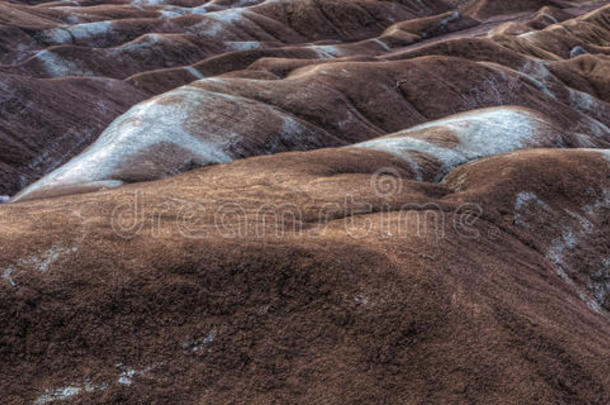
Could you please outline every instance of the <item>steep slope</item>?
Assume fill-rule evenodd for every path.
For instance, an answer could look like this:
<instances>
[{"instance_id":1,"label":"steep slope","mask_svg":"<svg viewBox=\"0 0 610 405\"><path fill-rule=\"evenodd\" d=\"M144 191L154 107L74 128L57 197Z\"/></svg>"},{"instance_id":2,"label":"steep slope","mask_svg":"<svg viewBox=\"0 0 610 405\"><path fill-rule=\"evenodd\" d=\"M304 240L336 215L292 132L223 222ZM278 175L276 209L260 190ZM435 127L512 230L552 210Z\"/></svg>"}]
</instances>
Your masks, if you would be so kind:
<instances>
[{"instance_id":1,"label":"steep slope","mask_svg":"<svg viewBox=\"0 0 610 405\"><path fill-rule=\"evenodd\" d=\"M284 139L282 125L272 125L246 143L241 129L236 129L237 144L222 152L233 158L287 150L298 150L356 142L391 133L430 120L471 109L516 104L557 118L572 131L602 138L608 133L607 93L605 75L609 8L597 3L523 13L523 17L507 17L522 21L521 29L502 29L505 19L474 17L464 9L452 11L450 3L405 1L323 2L208 2L204 4L97 4L69 5L46 3L36 7L0 3L7 12L1 27L7 34L1 42L6 63L0 71L29 83L31 77L102 76L126 81L120 93L134 95L117 100L112 94L104 95L121 104L100 117L90 107L92 118L72 123L70 109L56 111L58 121L71 123L69 127L47 129L42 144L38 129L46 127L44 115L36 115L15 127L11 120L0 127L4 139L15 145L38 144L38 159L63 162L74 156L93 141L112 120L135 102L167 91L184 92L179 87L204 78L193 86L256 100L259 110L277 111L281 107L327 139L304 142L303 137L276 148L258 144L260 138ZM16 165L9 156L1 156L4 186L0 193L10 195L55 168L56 164L37 169ZM187 156L168 164L162 157L150 157L167 169L145 178L155 178L219 160ZM100 93L94 85L77 91L66 88L84 107ZM331 99L344 98L338 106L312 114L310 106L320 103L335 89L340 92ZM390 111L348 111L378 102L382 95L390 97L394 105ZM300 88L299 97L310 105L286 105L285 95L274 87L294 92L297 81ZM354 71L365 76L370 88L382 86L384 91L353 88L349 72ZM9 94L11 104L32 103L32 111L45 111L44 96L39 102ZM336 127L335 119L350 121L356 136ZM252 101L231 102L231 108L251 109ZM32 148L20 146L10 154L18 156L31 154ZM70 106L75 98L64 96L61 90L58 99ZM232 128L230 113L217 126ZM562 61L574 52L590 52L573 60ZM577 68L578 58L587 58L587 69ZM107 131L122 130L118 125L126 117L122 117ZM386 60L401 60L405 63L390 67ZM21 139L13 134L27 134L35 139ZM433 54L438 59L422 59L417 57ZM547 16L564 21L553 25ZM221 118L222 110L208 113ZM92 129L88 122L103 121ZM226 108L226 103L214 102L220 108ZM467 62L446 57L469 58ZM346 78L341 78L341 69L347 70ZM129 173L125 178L143 178ZM157 103L153 97L145 105ZM487 39L472 39L490 34ZM135 166L150 166L144 161ZM452 94L448 104L445 95Z\"/></svg>"},{"instance_id":2,"label":"steep slope","mask_svg":"<svg viewBox=\"0 0 610 405\"><path fill-rule=\"evenodd\" d=\"M131 106L145 98L145 94L120 81L102 78L78 78L74 77L51 80L28 79L17 75L0 74L0 141L3 145L0 149L0 195L12 195L28 184L61 165L80 152L96 139L97 135L118 116Z\"/></svg>"},{"instance_id":3,"label":"steep slope","mask_svg":"<svg viewBox=\"0 0 610 405\"><path fill-rule=\"evenodd\" d=\"M335 145L349 145L356 139L366 139L384 132L370 122L384 123L386 127L393 124L382 119L388 117L388 111L375 110L376 116L364 115L341 97L323 96L324 86L316 93L308 89L316 98L328 100L324 116L318 118L313 125L280 108L272 107L246 97L237 97L213 91L201 91L200 87L194 85L183 87L134 107L107 129L93 145L80 155L15 196L14 201L96 190L100 188L115 187L124 183L158 179L203 166L230 161L246 156L316 148ZM561 130L560 120L554 120L535 111L514 107L499 107L495 109L477 110L450 117L354 145L392 153L411 163L415 179L438 180L452 168L478 158L514 150L539 147L610 147L610 138L602 136L594 128L570 127ZM308 88L298 81L293 85L295 100L304 107L309 100L298 90ZM319 128L321 122L337 122L335 136ZM382 105L362 91L360 99ZM589 134L571 132L577 130L589 130ZM378 95L387 101L388 93Z\"/></svg>"}]
</instances>

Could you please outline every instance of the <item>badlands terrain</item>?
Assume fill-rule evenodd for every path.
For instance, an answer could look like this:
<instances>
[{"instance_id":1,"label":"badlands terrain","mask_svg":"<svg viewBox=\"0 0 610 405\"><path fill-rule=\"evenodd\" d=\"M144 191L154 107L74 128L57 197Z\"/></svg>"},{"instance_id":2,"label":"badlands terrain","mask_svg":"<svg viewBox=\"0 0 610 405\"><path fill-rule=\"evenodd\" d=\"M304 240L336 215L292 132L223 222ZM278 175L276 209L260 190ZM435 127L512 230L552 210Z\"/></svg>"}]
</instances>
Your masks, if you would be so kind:
<instances>
[{"instance_id":1,"label":"badlands terrain","mask_svg":"<svg viewBox=\"0 0 610 405\"><path fill-rule=\"evenodd\" d=\"M481 403L610 404L610 5L607 1L523 0L0 0L0 403L190 404L217 403Z\"/></svg>"}]
</instances>

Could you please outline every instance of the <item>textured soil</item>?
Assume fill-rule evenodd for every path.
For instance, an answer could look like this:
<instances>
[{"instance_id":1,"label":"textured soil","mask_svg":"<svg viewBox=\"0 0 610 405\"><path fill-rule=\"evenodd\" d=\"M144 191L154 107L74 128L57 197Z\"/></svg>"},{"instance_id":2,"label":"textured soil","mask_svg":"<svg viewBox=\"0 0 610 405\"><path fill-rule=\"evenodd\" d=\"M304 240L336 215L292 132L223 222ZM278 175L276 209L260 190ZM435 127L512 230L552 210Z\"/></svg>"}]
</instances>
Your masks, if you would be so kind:
<instances>
[{"instance_id":1,"label":"textured soil","mask_svg":"<svg viewBox=\"0 0 610 405\"><path fill-rule=\"evenodd\" d=\"M93 0L58 2L0 0L0 323L0 403L190 404L211 403L488 403L610 404L610 5L605 1L485 0L455 1L380 0L154 1Z\"/></svg>"}]
</instances>

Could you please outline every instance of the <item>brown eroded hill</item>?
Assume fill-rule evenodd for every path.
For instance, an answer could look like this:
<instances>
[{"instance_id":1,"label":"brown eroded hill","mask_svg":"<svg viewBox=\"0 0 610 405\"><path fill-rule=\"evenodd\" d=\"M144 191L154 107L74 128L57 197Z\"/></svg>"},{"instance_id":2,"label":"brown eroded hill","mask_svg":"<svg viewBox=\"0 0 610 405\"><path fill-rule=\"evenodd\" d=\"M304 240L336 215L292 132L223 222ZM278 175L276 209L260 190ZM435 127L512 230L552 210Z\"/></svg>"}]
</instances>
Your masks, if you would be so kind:
<instances>
[{"instance_id":1,"label":"brown eroded hill","mask_svg":"<svg viewBox=\"0 0 610 405\"><path fill-rule=\"evenodd\" d=\"M0 312L6 325L2 337L3 370L2 389L10 403L72 395L84 402L264 402L278 400L305 402L435 402L450 401L501 402L513 397L528 402L605 402L609 399L608 338L608 197L610 168L607 151L538 149L501 155L453 169L441 184L409 180L410 165L388 153L360 148L340 148L258 157L198 170L161 181L131 185L112 191L5 205L0 223L4 279Z\"/></svg>"},{"instance_id":2,"label":"brown eroded hill","mask_svg":"<svg viewBox=\"0 0 610 405\"><path fill-rule=\"evenodd\" d=\"M10 88L1 107L7 119L0 128L0 134L10 147L0 152L4 182L0 193L11 195L77 155L99 135L102 144L109 121L142 99L168 91L157 99L151 98L113 123L112 129L147 110L156 116L158 100L176 99L189 105L181 114L164 123L173 127L199 127L185 131L200 143L192 159L192 148L180 141L169 149L187 149L187 155L171 164L170 174L193 167L252 155L346 144L386 135L426 121L478 108L517 104L547 114L572 131L604 140L609 130L607 81L608 7L598 4L556 4L541 10L485 19L468 11L472 4L456 10L439 1L422 5L415 1L317 2L275 2L249 2L242 6L228 2L212 2L199 5L146 5L102 4L78 7L47 3L34 7L0 3L8 12L0 29L7 33L0 81ZM218 149L218 142L208 137L219 127L231 130L233 140L210 159L207 149ZM84 85L74 89L63 78L74 76L95 77L106 86ZM151 162L153 179L169 173L165 163ZM289 129L292 140L287 141L283 125L272 123L287 120L303 129ZM132 136L158 121L143 116ZM75 122L72 118L81 106L91 118ZM130 174L120 179L102 177L86 181L125 180L142 176ZM48 104L58 102L63 107L55 109L49 126ZM15 105L27 120L11 120ZM47 82L60 88L51 95L46 93ZM518 21L520 28L505 27L507 21ZM39 94L35 103L27 94L33 91ZM234 117L247 115L250 119L235 121ZM37 166L30 163L43 160L47 163ZM354 86L354 76L364 79ZM115 91L130 96L116 98ZM196 100L185 101L185 92Z\"/></svg>"},{"instance_id":3,"label":"brown eroded hill","mask_svg":"<svg viewBox=\"0 0 610 405\"><path fill-rule=\"evenodd\" d=\"M495 403L610 404L610 5L603 1L397 0L95 0L46 2L0 0L0 321L0 392L6 404L91 403Z\"/></svg>"}]
</instances>

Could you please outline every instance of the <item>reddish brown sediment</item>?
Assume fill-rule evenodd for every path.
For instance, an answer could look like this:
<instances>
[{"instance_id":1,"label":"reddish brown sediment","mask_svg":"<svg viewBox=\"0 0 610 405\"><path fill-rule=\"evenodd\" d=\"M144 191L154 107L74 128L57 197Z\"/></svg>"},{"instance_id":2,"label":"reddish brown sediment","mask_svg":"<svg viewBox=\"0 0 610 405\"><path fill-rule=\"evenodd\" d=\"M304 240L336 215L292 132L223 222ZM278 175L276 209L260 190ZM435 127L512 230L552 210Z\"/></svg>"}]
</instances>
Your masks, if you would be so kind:
<instances>
[{"instance_id":1,"label":"reddish brown sediment","mask_svg":"<svg viewBox=\"0 0 610 405\"><path fill-rule=\"evenodd\" d=\"M92 0L61 2L0 1L0 316L0 390L3 403L482 403L610 403L610 7L609 2L465 0L264 0Z\"/></svg>"},{"instance_id":2,"label":"reddish brown sediment","mask_svg":"<svg viewBox=\"0 0 610 405\"><path fill-rule=\"evenodd\" d=\"M5 271L1 302L4 321L2 390L8 403L32 400L67 386L81 387L78 402L144 401L213 402L322 401L475 401L605 402L608 397L608 322L607 267L609 162L600 151L533 150L502 155L459 167L440 184L408 180L411 169L400 160L382 152L346 148L263 156L198 170L166 180L127 186L114 190L2 206L0 259ZM371 188L371 177L381 166L390 176L394 188ZM472 224L464 212L481 206L481 217ZM125 381L122 367L138 371ZM272 214L286 219L274 222Z\"/></svg>"}]
</instances>

